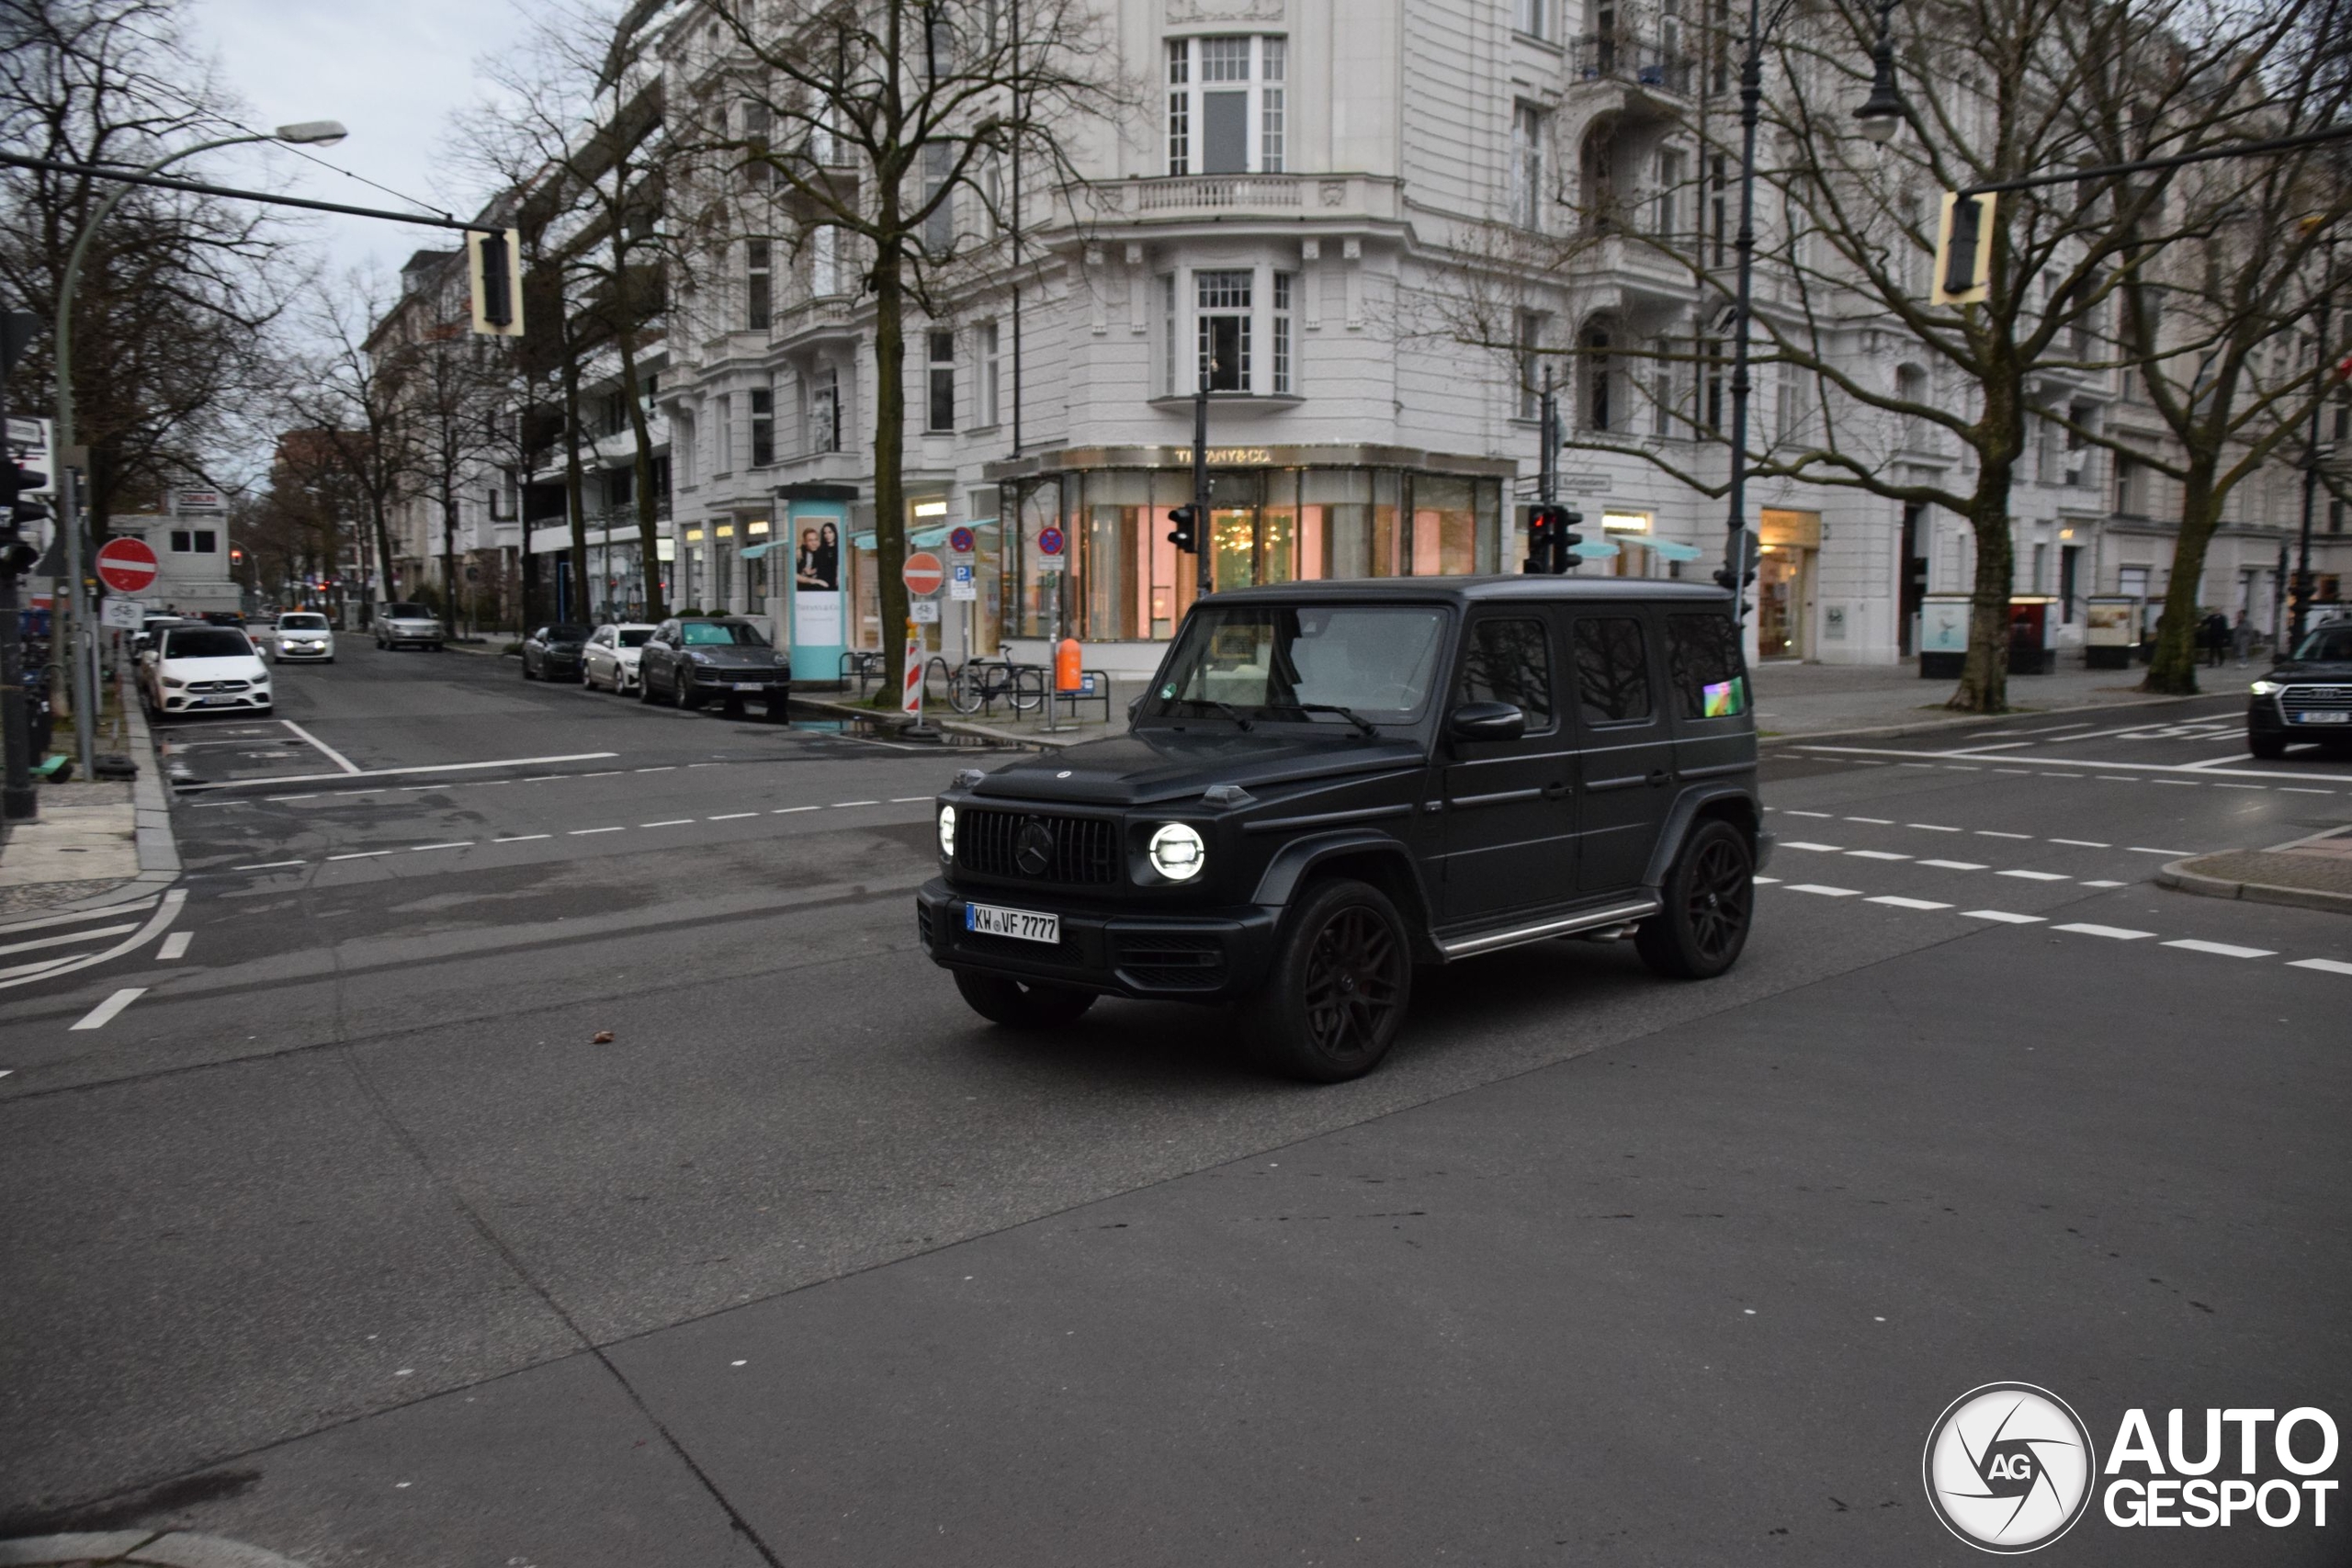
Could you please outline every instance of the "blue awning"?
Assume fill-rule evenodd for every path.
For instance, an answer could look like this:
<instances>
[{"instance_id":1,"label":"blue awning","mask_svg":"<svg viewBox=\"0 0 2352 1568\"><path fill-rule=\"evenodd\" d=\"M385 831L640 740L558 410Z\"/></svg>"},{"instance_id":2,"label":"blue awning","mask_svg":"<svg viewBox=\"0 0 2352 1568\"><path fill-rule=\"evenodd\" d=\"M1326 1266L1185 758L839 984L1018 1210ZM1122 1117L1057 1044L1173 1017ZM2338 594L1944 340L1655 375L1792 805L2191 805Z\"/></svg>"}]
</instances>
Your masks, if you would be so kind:
<instances>
[{"instance_id":1,"label":"blue awning","mask_svg":"<svg viewBox=\"0 0 2352 1568\"><path fill-rule=\"evenodd\" d=\"M761 558L772 548L775 541L766 540L759 543L746 546L738 551L739 558L745 559L753 559Z\"/></svg>"},{"instance_id":2,"label":"blue awning","mask_svg":"<svg viewBox=\"0 0 2352 1568\"><path fill-rule=\"evenodd\" d=\"M1663 539L1646 539L1643 541L1654 552L1668 561L1690 561L1701 558L1706 552L1695 547Z\"/></svg>"},{"instance_id":3,"label":"blue awning","mask_svg":"<svg viewBox=\"0 0 2352 1568\"><path fill-rule=\"evenodd\" d=\"M1571 547L1570 553L1583 559L1600 559L1617 557L1621 553L1620 548L1615 543L1603 541L1586 541Z\"/></svg>"},{"instance_id":4,"label":"blue awning","mask_svg":"<svg viewBox=\"0 0 2352 1568\"><path fill-rule=\"evenodd\" d=\"M952 525L942 525L912 532L908 536L909 545L922 548L933 548L946 542ZM871 530L852 536L850 541L854 547L863 550L875 550L877 547L877 535Z\"/></svg>"}]
</instances>

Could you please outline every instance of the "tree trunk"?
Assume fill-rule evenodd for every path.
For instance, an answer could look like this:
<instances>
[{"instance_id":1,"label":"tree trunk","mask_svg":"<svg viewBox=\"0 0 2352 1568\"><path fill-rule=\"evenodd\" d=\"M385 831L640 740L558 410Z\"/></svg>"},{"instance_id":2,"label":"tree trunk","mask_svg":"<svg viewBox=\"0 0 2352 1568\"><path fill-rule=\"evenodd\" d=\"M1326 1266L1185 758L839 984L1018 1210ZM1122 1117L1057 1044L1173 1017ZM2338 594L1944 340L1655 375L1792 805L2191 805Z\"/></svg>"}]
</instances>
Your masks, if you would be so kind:
<instances>
[{"instance_id":1,"label":"tree trunk","mask_svg":"<svg viewBox=\"0 0 2352 1568\"><path fill-rule=\"evenodd\" d=\"M905 413L904 291L898 256L886 253L876 271L876 307L875 348L876 370L874 485L878 603L886 674L882 693L895 707L898 694L903 689L907 592L900 574L905 554L903 452Z\"/></svg>"},{"instance_id":2,"label":"tree trunk","mask_svg":"<svg viewBox=\"0 0 2352 1568\"><path fill-rule=\"evenodd\" d=\"M562 355L562 385L564 404L565 492L571 538L568 564L576 598L571 606L572 617L586 620L602 619L602 610L591 616L592 593L589 588L583 476L579 451L580 389L579 364L569 332L566 333Z\"/></svg>"},{"instance_id":3,"label":"tree trunk","mask_svg":"<svg viewBox=\"0 0 2352 1568\"><path fill-rule=\"evenodd\" d=\"M454 491L447 485L446 467L440 497L443 514L443 613L448 633L453 637L459 634L458 609L458 587L454 566L454 533L457 523L457 504Z\"/></svg>"},{"instance_id":4,"label":"tree trunk","mask_svg":"<svg viewBox=\"0 0 2352 1568\"><path fill-rule=\"evenodd\" d=\"M2197 694L2199 600L2208 547L2218 525L2222 498L2215 490L2217 454L2190 450L2172 569L2150 667L2140 689L2152 693L2185 696Z\"/></svg>"},{"instance_id":5,"label":"tree trunk","mask_svg":"<svg viewBox=\"0 0 2352 1568\"><path fill-rule=\"evenodd\" d=\"M2007 682L2009 637L2009 604L2014 580L2014 552L2008 506L2013 469L2005 462L1981 468L1970 514L1976 551L1968 646L1961 683L1946 705L1955 710L1993 714L2007 711Z\"/></svg>"},{"instance_id":6,"label":"tree trunk","mask_svg":"<svg viewBox=\"0 0 2352 1568\"><path fill-rule=\"evenodd\" d=\"M625 322L616 333L622 364L624 396L634 442L633 479L646 588L646 619L658 622L667 615L661 589L658 557L659 523L658 501L653 490L650 430L641 400L631 333Z\"/></svg>"}]
</instances>

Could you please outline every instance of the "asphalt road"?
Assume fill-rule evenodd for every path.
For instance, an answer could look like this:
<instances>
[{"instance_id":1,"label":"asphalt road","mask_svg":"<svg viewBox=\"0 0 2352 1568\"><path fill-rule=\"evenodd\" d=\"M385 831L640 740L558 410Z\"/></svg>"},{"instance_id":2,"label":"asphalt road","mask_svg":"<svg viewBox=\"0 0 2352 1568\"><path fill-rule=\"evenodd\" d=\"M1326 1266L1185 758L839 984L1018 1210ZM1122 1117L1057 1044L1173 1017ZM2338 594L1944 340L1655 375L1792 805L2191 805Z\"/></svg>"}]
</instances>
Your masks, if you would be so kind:
<instances>
[{"instance_id":1,"label":"asphalt road","mask_svg":"<svg viewBox=\"0 0 2352 1568\"><path fill-rule=\"evenodd\" d=\"M1765 796L1783 843L1743 964L1712 984L1657 982L1620 945L1566 942L1454 966L1425 981L1397 1056L1367 1081L1313 1090L1257 1077L1212 1012L1106 1002L1066 1034L1024 1038L981 1025L916 952L909 892L929 871L929 794L977 754L911 750L517 681L513 662L346 645L342 663L283 674L280 721L179 724L181 891L57 972L0 977L0 1535L140 1524L207 1529L320 1564L1973 1562L1927 1509L1919 1450L1939 1411L1977 1383L2024 1380L2070 1400L2104 1450L2132 1409L2315 1406L2352 1426L2352 1234L2342 1221L2352 1094L2352 924L2339 916L2177 896L2147 879L2178 854L2277 842L2352 820L2352 763L2244 757L2232 699L1989 724L1954 736L1776 750ZM2052 1551L2052 1562L2324 1563L2351 1560L2340 1509L2322 1527L2123 1530L2093 1515Z\"/></svg>"}]
</instances>

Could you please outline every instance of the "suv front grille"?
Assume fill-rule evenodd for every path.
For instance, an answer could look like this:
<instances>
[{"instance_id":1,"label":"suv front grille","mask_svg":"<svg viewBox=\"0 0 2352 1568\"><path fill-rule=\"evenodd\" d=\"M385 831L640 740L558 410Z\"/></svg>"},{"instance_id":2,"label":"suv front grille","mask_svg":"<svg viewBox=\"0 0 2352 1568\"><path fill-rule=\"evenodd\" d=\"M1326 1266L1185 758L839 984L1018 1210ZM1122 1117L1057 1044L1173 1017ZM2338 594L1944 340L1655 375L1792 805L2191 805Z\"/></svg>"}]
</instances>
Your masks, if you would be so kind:
<instances>
[{"instance_id":1,"label":"suv front grille","mask_svg":"<svg viewBox=\"0 0 2352 1568\"><path fill-rule=\"evenodd\" d=\"M2280 694L2279 701L2283 711L2290 713L2352 708L2352 684L2332 684L2328 685L2290 685Z\"/></svg>"},{"instance_id":2,"label":"suv front grille","mask_svg":"<svg viewBox=\"0 0 2352 1568\"><path fill-rule=\"evenodd\" d=\"M956 859L959 865L978 874L1084 886L1112 886L1119 882L1118 822L1102 818L974 808L962 813L957 823Z\"/></svg>"},{"instance_id":3,"label":"suv front grille","mask_svg":"<svg viewBox=\"0 0 2352 1568\"><path fill-rule=\"evenodd\" d=\"M243 692L249 689L250 682L241 680L217 680L217 681L191 682L187 688L190 692L214 694Z\"/></svg>"}]
</instances>

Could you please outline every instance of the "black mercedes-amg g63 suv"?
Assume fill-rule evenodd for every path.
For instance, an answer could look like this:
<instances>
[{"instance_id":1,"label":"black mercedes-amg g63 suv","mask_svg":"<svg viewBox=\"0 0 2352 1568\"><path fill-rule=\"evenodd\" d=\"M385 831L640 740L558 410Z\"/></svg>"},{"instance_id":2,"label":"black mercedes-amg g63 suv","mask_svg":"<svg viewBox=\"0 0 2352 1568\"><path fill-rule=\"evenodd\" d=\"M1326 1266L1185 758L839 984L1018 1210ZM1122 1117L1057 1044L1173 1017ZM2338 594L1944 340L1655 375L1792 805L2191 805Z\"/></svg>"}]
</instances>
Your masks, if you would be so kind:
<instances>
[{"instance_id":1,"label":"black mercedes-amg g63 suv","mask_svg":"<svg viewBox=\"0 0 2352 1568\"><path fill-rule=\"evenodd\" d=\"M1335 1082L1372 1070L1396 1040L1416 969L1560 936L1630 936L1650 966L1671 976L1713 977L1736 962L1752 922L1753 877L1769 850L1757 792L1757 743L1738 633L1723 590L1681 582L1531 577L1298 583L1222 592L1195 604L1132 715L1130 732L957 779L936 804L941 874L918 892L921 941L977 1010L997 1022L1039 1028L1075 1021L1100 995L1231 1005L1279 1071Z\"/></svg>"}]
</instances>

